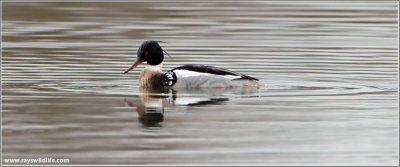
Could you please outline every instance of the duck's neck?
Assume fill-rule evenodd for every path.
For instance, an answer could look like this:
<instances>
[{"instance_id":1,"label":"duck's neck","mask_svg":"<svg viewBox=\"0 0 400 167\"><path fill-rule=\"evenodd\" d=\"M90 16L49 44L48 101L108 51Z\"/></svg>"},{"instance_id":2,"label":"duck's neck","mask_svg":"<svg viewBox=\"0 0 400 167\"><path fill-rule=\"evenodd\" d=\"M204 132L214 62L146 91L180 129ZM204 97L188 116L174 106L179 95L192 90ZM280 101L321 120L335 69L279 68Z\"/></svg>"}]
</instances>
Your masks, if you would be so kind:
<instances>
[{"instance_id":1,"label":"duck's neck","mask_svg":"<svg viewBox=\"0 0 400 167\"><path fill-rule=\"evenodd\" d=\"M160 65L146 65L144 70L151 72L162 72L162 64L158 64Z\"/></svg>"}]
</instances>

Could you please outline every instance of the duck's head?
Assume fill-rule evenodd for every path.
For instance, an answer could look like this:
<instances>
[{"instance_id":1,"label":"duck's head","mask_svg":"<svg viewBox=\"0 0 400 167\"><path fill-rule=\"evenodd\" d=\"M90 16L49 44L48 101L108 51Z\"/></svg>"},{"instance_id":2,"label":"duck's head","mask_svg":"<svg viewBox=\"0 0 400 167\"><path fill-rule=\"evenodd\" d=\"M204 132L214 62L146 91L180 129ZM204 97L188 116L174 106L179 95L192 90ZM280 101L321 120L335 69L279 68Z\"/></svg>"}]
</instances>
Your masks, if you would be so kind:
<instances>
[{"instance_id":1,"label":"duck's head","mask_svg":"<svg viewBox=\"0 0 400 167\"><path fill-rule=\"evenodd\" d=\"M139 48L137 54L137 59L135 63L128 69L124 72L125 74L144 62L147 62L147 64L152 65L157 65L161 64L164 58L163 50L159 44L158 45L158 41L150 40L143 42Z\"/></svg>"}]
</instances>

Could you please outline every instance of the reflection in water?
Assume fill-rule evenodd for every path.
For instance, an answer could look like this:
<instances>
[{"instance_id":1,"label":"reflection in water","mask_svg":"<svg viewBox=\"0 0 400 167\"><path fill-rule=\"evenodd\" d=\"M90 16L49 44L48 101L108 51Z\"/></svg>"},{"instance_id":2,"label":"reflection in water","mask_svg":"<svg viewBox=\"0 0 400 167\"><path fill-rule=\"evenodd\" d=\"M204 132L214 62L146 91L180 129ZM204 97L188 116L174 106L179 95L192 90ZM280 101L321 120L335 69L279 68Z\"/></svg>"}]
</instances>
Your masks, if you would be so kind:
<instances>
[{"instance_id":1,"label":"reflection in water","mask_svg":"<svg viewBox=\"0 0 400 167\"><path fill-rule=\"evenodd\" d=\"M162 125L160 124L164 119L164 109L163 102L164 96L163 98L162 94L170 90L166 89L147 89L141 88L140 91L141 95L140 96L140 102L136 102L130 101L125 99L125 102L131 107L135 107L136 105L136 111L139 115L139 120L145 128L146 127L159 127Z\"/></svg>"},{"instance_id":2,"label":"reflection in water","mask_svg":"<svg viewBox=\"0 0 400 167\"><path fill-rule=\"evenodd\" d=\"M152 107L140 106L136 106L136 110L139 115L139 120L142 124L143 126L148 127L160 127L161 125L162 124L158 124L164 120L164 109L161 105L161 107ZM125 99L125 102L131 107L135 107L134 103ZM161 101L161 97L159 100Z\"/></svg>"},{"instance_id":3,"label":"reflection in water","mask_svg":"<svg viewBox=\"0 0 400 167\"><path fill-rule=\"evenodd\" d=\"M133 101L125 99L125 103L126 103L131 107L136 107L136 111L139 115L139 120L144 127L161 127L161 124L164 120L164 105L182 106L186 106L215 105L220 105L229 100L229 98L225 97L227 93L239 94L243 95L257 92L259 88L257 87L244 87L242 88L173 88L140 88L140 101Z\"/></svg>"}]
</instances>

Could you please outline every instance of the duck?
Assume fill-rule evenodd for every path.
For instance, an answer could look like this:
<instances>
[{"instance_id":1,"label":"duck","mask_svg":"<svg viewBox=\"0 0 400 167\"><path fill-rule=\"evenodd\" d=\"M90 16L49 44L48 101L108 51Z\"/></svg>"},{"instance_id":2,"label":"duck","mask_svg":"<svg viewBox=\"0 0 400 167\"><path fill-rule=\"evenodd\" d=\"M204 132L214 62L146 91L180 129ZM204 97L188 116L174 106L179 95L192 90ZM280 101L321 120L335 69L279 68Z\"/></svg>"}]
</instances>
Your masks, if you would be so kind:
<instances>
[{"instance_id":1,"label":"duck","mask_svg":"<svg viewBox=\"0 0 400 167\"><path fill-rule=\"evenodd\" d=\"M137 52L137 59L132 66L125 70L124 74L126 74L141 64L146 62L147 64L142 71L139 77L139 83L140 87L149 88L167 88L171 87L184 88L207 87L256 87L260 86L259 79L225 69L206 65L198 65L192 64L184 65L171 69L164 73L162 71L162 65L164 58L164 52L168 54L167 52L163 50L159 43L162 41L148 40L142 43Z\"/></svg>"}]
</instances>

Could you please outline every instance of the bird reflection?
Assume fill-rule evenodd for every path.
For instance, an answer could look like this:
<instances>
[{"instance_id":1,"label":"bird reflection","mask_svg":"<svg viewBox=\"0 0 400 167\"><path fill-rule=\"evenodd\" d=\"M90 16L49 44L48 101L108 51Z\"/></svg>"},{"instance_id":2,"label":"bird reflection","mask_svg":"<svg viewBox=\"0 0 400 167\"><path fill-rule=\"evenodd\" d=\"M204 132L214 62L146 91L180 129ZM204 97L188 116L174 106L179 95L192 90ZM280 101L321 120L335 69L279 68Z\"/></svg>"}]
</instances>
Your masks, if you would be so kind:
<instances>
[{"instance_id":1,"label":"bird reflection","mask_svg":"<svg viewBox=\"0 0 400 167\"><path fill-rule=\"evenodd\" d=\"M125 99L125 102L131 107L136 107L136 112L137 112L139 116L139 120L144 127L161 127L161 123L164 119L164 109L163 100L167 97L162 95L169 92L171 90L160 88L158 89L140 88L140 102L130 101Z\"/></svg>"},{"instance_id":2,"label":"bird reflection","mask_svg":"<svg viewBox=\"0 0 400 167\"><path fill-rule=\"evenodd\" d=\"M186 88L182 89L162 88L140 88L139 100L129 100L125 99L125 103L132 108L136 106L136 111L139 116L139 120L143 127L147 128L156 127L161 127L164 120L164 106L189 106L212 105L210 104L217 105L222 104L230 99L225 97L224 98L224 93L244 94L253 93L259 89L244 89L222 88L202 88L190 89Z\"/></svg>"}]
</instances>

